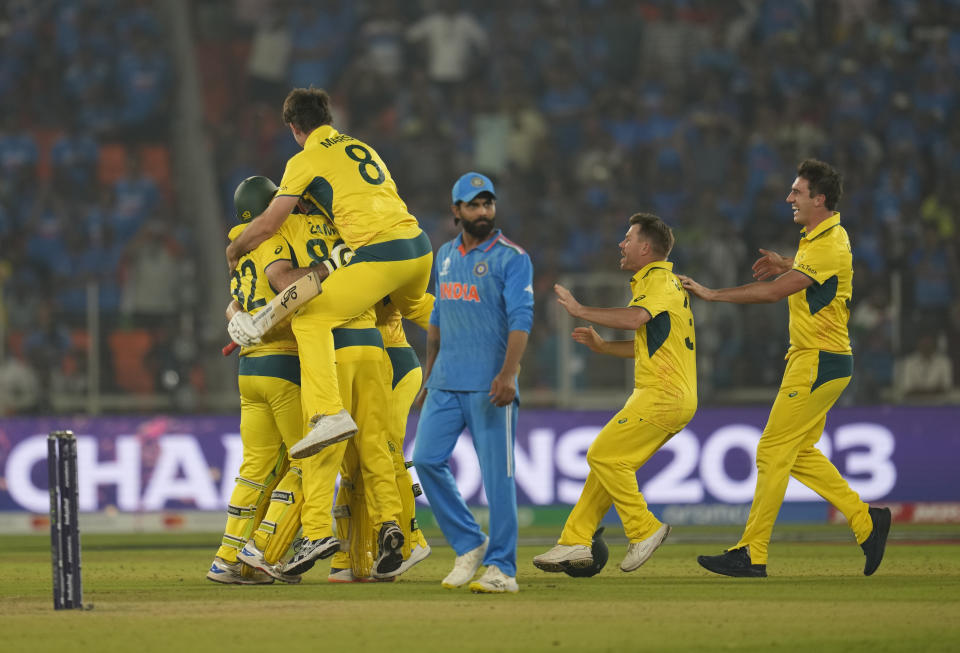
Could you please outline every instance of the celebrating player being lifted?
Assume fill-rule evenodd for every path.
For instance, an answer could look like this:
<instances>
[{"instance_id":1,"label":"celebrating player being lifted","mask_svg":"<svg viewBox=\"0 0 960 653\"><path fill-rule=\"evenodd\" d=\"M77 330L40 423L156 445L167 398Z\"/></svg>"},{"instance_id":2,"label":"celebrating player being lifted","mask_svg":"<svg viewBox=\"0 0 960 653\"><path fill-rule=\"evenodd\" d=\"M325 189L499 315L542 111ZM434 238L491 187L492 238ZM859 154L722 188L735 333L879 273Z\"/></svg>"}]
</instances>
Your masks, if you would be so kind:
<instances>
[{"instance_id":1,"label":"celebrating player being lifted","mask_svg":"<svg viewBox=\"0 0 960 653\"><path fill-rule=\"evenodd\" d=\"M294 328L303 364L301 371L301 394L305 411L310 417L310 431L290 449L292 458L308 457L326 446L352 436L358 428L352 416L342 407L335 364L333 329L354 318L388 295L405 317L415 320L425 318L431 305L424 295L429 279L432 257L431 243L397 193L396 185L382 160L370 146L333 128L328 93L315 88L291 90L284 102L282 118L303 150L289 159L278 192L266 210L252 220L245 231L229 244L226 254L231 271L239 257L278 231L301 198L309 202L336 226L343 241L356 253L350 263L324 281L322 294L303 307Z\"/></svg>"},{"instance_id":2,"label":"celebrating player being lifted","mask_svg":"<svg viewBox=\"0 0 960 653\"><path fill-rule=\"evenodd\" d=\"M631 279L632 300L627 307L601 308L582 306L565 286L555 286L558 301L570 315L606 327L636 331L632 340L606 341L591 327L576 327L572 338L596 352L635 360L635 388L623 408L603 427L588 450L587 459L590 470L582 492L566 521L557 546L533 559L534 565L545 571L583 575L578 570L598 571L591 547L596 528L613 503L620 517L630 544L619 569L627 573L635 570L647 561L670 533L670 526L659 521L649 509L637 486L636 471L694 416L697 403L694 325L688 296L667 259L674 244L673 231L657 216L639 212L629 218L629 227L620 245L620 268L636 272Z\"/></svg>"},{"instance_id":3,"label":"celebrating player being lifted","mask_svg":"<svg viewBox=\"0 0 960 653\"><path fill-rule=\"evenodd\" d=\"M743 535L734 547L719 555L697 557L702 567L719 574L742 577L765 577L769 541L791 474L843 512L866 556L864 575L872 575L882 560L891 518L890 509L871 508L855 493L833 464L814 446L822 435L827 414L851 379L853 362L847 325L852 288L852 255L849 237L840 223L840 214L834 210L842 194L842 176L828 164L812 159L801 162L786 201L793 207L793 221L802 227L799 247L794 258L786 258L772 251L760 250L763 256L752 265L757 282L718 290L709 289L681 274L684 287L701 299L737 303L771 303L788 298L790 343L784 377L756 451L758 474L754 498Z\"/></svg>"},{"instance_id":4,"label":"celebrating player being lifted","mask_svg":"<svg viewBox=\"0 0 960 653\"><path fill-rule=\"evenodd\" d=\"M303 469L303 543L293 559L282 570L287 574L300 574L311 568L317 560L335 553L338 541L333 535L330 511L336 475L345 456L351 462L344 470L341 494L353 496L354 519L338 520L338 531L357 553L353 574L348 563L345 571L360 577L390 578L416 562L401 568L403 539L397 521L414 525L412 488L402 460L393 464L388 446L390 379L380 331L375 326L375 313L372 307L334 331L338 379L343 401L357 417L361 434L345 445L331 446L300 462ZM265 268L267 285L274 288L290 288L313 269L322 277L345 263L352 252L344 246L334 226L314 207L301 199L298 213L282 224L270 264ZM262 211L270 202L277 187L264 177L251 177L238 186L237 196L248 213ZM258 538L256 542L248 543L240 553L240 559L271 574L277 559L267 555L267 538ZM279 532L295 531L301 522L298 509L278 520L267 519ZM380 537L379 552L372 550L376 532L395 534L388 538ZM293 315L294 332L302 313ZM378 553L375 564L367 553ZM397 477L397 467L403 472Z\"/></svg>"}]
</instances>

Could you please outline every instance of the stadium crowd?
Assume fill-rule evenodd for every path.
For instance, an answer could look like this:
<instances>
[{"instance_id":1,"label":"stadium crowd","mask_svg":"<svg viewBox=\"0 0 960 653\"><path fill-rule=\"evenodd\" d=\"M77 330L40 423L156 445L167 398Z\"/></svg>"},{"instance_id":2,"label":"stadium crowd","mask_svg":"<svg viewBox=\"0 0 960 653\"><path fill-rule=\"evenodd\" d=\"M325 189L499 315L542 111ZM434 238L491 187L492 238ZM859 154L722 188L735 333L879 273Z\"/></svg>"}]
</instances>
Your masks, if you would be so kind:
<instances>
[{"instance_id":1,"label":"stadium crowd","mask_svg":"<svg viewBox=\"0 0 960 653\"><path fill-rule=\"evenodd\" d=\"M276 111L289 88L314 85L332 93L338 128L373 144L393 171L402 196L437 246L455 234L445 194L455 170L477 169L492 177L505 208L501 219L534 260L537 317L521 379L525 387L554 386L557 376L556 309L550 287L565 274L616 271L615 242L630 214L643 209L660 215L676 231L675 269L717 287L745 282L759 246L792 252L798 238L785 199L796 162L812 155L836 166L846 177L840 212L853 244L855 272L851 327L857 369L846 401L864 403L925 396L948 390L960 380L960 300L955 253L960 240L960 121L956 120L960 71L960 3L955 0L678 0L400 1L392 0L206 0L190 3L196 52L226 231L234 187L250 174L279 178L296 145ZM105 392L203 392L195 279L201 250L170 175L172 104L177 82L169 31L151 0L6 0L0 3L0 94L7 99L0 114L0 331L4 335L0 385L20 387L21 403L0 410L50 410L50 391L79 392L86 386L88 282L95 282L102 340L100 385ZM719 389L775 385L781 372L787 313L699 304L697 311L701 397L706 404Z\"/></svg>"}]
</instances>

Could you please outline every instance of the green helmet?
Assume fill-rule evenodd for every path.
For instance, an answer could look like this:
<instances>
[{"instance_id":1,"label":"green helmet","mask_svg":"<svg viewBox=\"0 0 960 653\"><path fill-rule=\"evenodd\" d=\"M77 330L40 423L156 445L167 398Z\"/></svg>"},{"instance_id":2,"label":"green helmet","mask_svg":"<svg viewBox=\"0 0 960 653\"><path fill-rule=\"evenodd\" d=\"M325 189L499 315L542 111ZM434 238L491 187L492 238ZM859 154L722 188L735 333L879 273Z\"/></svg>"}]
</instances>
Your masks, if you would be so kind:
<instances>
[{"instance_id":1,"label":"green helmet","mask_svg":"<svg viewBox=\"0 0 960 653\"><path fill-rule=\"evenodd\" d=\"M240 183L235 191L234 196L235 217L241 223L247 223L265 211L277 190L276 184L268 178L263 176L251 176Z\"/></svg>"}]
</instances>

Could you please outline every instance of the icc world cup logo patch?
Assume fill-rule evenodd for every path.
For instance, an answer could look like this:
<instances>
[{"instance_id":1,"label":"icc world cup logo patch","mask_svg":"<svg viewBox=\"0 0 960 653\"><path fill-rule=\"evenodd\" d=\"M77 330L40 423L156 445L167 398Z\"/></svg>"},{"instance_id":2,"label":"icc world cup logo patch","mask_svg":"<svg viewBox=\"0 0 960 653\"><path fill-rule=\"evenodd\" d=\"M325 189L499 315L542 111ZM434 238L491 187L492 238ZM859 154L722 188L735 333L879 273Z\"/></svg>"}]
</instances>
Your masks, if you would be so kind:
<instances>
[{"instance_id":1,"label":"icc world cup logo patch","mask_svg":"<svg viewBox=\"0 0 960 653\"><path fill-rule=\"evenodd\" d=\"M483 276L488 272L488 265L484 262L481 261L476 264L472 272L478 277Z\"/></svg>"}]
</instances>

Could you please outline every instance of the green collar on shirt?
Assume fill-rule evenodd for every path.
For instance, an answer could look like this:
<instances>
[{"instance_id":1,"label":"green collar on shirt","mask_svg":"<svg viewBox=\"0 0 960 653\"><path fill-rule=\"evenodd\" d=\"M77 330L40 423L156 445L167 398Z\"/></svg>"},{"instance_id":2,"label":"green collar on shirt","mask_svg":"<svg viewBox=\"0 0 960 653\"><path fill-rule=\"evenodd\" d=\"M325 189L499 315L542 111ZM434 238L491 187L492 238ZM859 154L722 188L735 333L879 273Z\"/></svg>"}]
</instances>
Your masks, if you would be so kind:
<instances>
[{"instance_id":1,"label":"green collar on shirt","mask_svg":"<svg viewBox=\"0 0 960 653\"><path fill-rule=\"evenodd\" d=\"M801 237L809 241L818 237L828 230L840 224L840 213L836 211L833 215L822 222L810 233L806 233L806 227L801 232Z\"/></svg>"},{"instance_id":2,"label":"green collar on shirt","mask_svg":"<svg viewBox=\"0 0 960 653\"><path fill-rule=\"evenodd\" d=\"M672 272L673 267L673 263L665 260L661 260L659 261L654 261L646 265L631 278L631 282L644 278L648 273L654 269L664 269Z\"/></svg>"}]
</instances>

